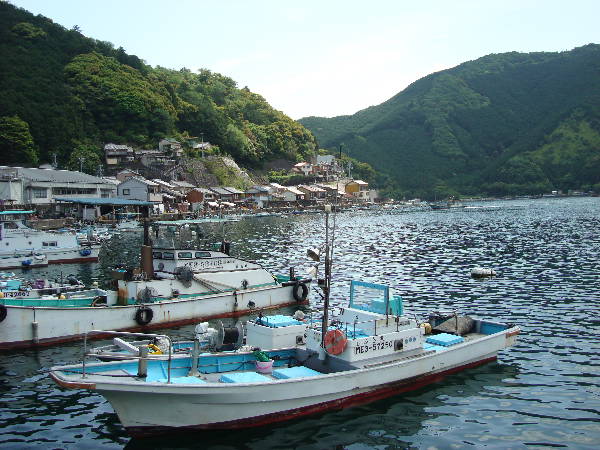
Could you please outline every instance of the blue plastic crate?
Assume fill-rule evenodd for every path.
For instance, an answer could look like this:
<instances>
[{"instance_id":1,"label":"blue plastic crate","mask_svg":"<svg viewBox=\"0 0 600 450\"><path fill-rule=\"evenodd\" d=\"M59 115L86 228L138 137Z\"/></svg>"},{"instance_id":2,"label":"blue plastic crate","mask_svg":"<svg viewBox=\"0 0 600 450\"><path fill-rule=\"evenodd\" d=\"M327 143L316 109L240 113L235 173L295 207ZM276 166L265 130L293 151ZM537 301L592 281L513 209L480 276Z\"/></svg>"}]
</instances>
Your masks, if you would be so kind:
<instances>
[{"instance_id":1,"label":"blue plastic crate","mask_svg":"<svg viewBox=\"0 0 600 450\"><path fill-rule=\"evenodd\" d=\"M446 333L442 333L440 334L434 335L427 338L426 342L431 344L438 345L446 347L454 345L460 343L465 342L463 337L454 335Z\"/></svg>"},{"instance_id":2,"label":"blue plastic crate","mask_svg":"<svg viewBox=\"0 0 600 450\"><path fill-rule=\"evenodd\" d=\"M290 316L282 315L273 315L271 316L265 316L259 319L257 319L257 323L270 327L274 328L283 327L294 325L299 325L303 323L299 321Z\"/></svg>"},{"instance_id":3,"label":"blue plastic crate","mask_svg":"<svg viewBox=\"0 0 600 450\"><path fill-rule=\"evenodd\" d=\"M321 373L312 369L302 366L298 366L294 367L278 369L274 370L272 374L275 378L282 379L309 377L321 375Z\"/></svg>"},{"instance_id":4,"label":"blue plastic crate","mask_svg":"<svg viewBox=\"0 0 600 450\"><path fill-rule=\"evenodd\" d=\"M271 379L263 375L259 374L255 372L234 372L230 373L224 374L220 377L220 382L231 383L244 383L267 382L271 380Z\"/></svg>"}]
</instances>

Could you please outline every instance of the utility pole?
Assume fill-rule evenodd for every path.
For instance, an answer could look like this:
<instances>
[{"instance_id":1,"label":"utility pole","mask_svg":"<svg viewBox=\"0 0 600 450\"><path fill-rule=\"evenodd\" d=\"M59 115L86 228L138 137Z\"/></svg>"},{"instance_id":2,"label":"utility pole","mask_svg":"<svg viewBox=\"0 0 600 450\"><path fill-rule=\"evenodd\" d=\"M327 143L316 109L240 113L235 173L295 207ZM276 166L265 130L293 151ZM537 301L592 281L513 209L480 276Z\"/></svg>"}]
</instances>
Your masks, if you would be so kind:
<instances>
[{"instance_id":1,"label":"utility pole","mask_svg":"<svg viewBox=\"0 0 600 450\"><path fill-rule=\"evenodd\" d=\"M79 157L78 160L80 164L80 172L83 172L83 163L85 160L85 158L83 157Z\"/></svg>"}]
</instances>

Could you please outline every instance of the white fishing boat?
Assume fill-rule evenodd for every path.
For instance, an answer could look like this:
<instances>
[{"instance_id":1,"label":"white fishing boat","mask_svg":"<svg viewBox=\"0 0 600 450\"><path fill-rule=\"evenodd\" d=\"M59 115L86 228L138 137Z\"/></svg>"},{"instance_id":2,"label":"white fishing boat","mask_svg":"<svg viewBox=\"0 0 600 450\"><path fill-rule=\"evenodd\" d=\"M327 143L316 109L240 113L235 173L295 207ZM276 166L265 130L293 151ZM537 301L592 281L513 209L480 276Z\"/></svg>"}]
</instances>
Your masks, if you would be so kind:
<instances>
[{"instance_id":1,"label":"white fishing boat","mask_svg":"<svg viewBox=\"0 0 600 450\"><path fill-rule=\"evenodd\" d=\"M441 380L446 375L495 360L501 350L513 345L520 331L519 327L455 314L431 314L427 321L419 321L415 315L404 313L402 301L388 286L355 281L351 282L349 302L333 320L329 319L329 298L331 282L331 239L327 231L325 247L325 277L319 284L324 293L324 306L321 318L301 321L283 316L263 317L247 323L247 340L260 347L262 352L201 353L198 345L188 354L174 355L169 345L167 355L150 358L146 347L137 349L124 360L108 362L91 362L86 359L96 354L87 351L87 338L83 364L52 367L49 375L60 386L72 389L87 389L103 395L111 404L128 434L140 436L203 429L229 429L252 427L298 418L307 415L366 403ZM313 251L308 254L318 261L322 252Z\"/></svg>"},{"instance_id":2,"label":"white fishing boat","mask_svg":"<svg viewBox=\"0 0 600 450\"><path fill-rule=\"evenodd\" d=\"M261 346L268 360L264 363L251 352L201 353L197 350L182 354L169 353L153 359L147 356L147 350L123 360L108 362L92 362L51 368L50 376L60 386L73 389L87 389L103 395L111 404L129 435L138 436L203 429L222 429L252 427L278 422L320 412L366 403L439 381L447 375L495 360L501 350L513 345L520 330L516 326L455 315L431 317L429 322L420 322L412 315L404 314L401 298L392 294L389 287L368 283L352 282L349 304L335 320L326 322L298 321L280 316L269 323L269 317L247 323L248 340ZM365 296L357 292L365 289L371 293ZM93 352L86 352L86 356L95 356Z\"/></svg>"},{"instance_id":3,"label":"white fishing boat","mask_svg":"<svg viewBox=\"0 0 600 450\"><path fill-rule=\"evenodd\" d=\"M153 250L150 245L142 246L142 268L113 270L114 289L86 297L78 297L76 302L51 302L47 299L27 300L16 298L0 298L0 349L7 349L49 345L80 338L87 332L93 330L120 330L131 331L150 330L193 323L208 319L249 314L260 310L296 304L306 303L311 280L290 275L274 275L257 263L230 256L229 242L222 242L219 251L160 247ZM193 222L196 227L211 222L224 222L217 219ZM190 224L168 222L167 226L177 228ZM149 243L148 228L144 234L145 243Z\"/></svg>"},{"instance_id":4,"label":"white fishing boat","mask_svg":"<svg viewBox=\"0 0 600 450\"><path fill-rule=\"evenodd\" d=\"M56 263L68 263L94 261L98 259L100 245L80 245L74 232L45 231L33 229L24 224L24 219L35 211L14 211L0 211L0 269L14 268L26 266L32 267Z\"/></svg>"}]
</instances>

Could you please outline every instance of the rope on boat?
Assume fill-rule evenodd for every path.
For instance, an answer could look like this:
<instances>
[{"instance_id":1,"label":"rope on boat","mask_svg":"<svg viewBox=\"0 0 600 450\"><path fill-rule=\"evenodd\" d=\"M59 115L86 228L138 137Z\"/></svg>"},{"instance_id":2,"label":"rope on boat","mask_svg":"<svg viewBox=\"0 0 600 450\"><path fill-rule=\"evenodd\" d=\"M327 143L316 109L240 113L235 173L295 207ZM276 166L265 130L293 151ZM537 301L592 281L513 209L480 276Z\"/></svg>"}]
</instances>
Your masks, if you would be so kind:
<instances>
[{"instance_id":1,"label":"rope on boat","mask_svg":"<svg viewBox=\"0 0 600 450\"><path fill-rule=\"evenodd\" d=\"M228 289L235 290L238 288L237 287L213 280L209 281L198 276L199 275L194 275L194 280L195 280L206 287L215 290L219 292L225 292L225 290L219 288L213 285L215 284L223 286L227 288Z\"/></svg>"}]
</instances>

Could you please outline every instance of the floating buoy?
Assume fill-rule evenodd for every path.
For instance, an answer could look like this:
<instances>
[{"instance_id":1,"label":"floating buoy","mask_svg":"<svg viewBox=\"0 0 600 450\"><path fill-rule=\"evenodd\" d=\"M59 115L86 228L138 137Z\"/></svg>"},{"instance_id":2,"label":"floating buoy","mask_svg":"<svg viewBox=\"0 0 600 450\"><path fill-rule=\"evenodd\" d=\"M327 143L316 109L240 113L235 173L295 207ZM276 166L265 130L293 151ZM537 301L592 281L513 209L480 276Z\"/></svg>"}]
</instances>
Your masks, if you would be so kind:
<instances>
[{"instance_id":1,"label":"floating buoy","mask_svg":"<svg viewBox=\"0 0 600 450\"><path fill-rule=\"evenodd\" d=\"M488 268L483 268L479 267L471 270L471 277L475 278L479 278L492 277L497 275L494 269Z\"/></svg>"}]
</instances>

